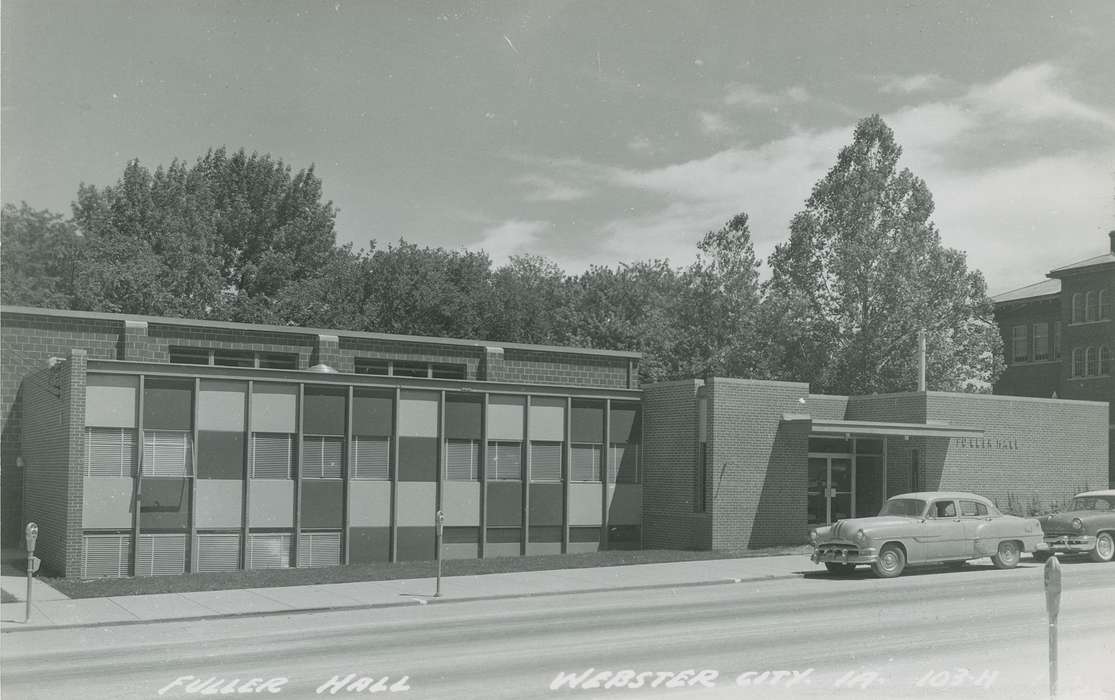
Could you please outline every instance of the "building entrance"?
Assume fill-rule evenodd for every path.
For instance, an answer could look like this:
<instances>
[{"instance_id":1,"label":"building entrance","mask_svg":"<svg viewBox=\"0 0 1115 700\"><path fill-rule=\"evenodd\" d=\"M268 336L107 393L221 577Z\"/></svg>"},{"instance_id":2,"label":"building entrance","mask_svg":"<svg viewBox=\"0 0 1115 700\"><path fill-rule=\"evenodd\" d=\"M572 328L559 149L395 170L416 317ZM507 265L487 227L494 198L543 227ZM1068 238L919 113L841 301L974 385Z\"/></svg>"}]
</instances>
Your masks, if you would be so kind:
<instances>
[{"instance_id":1,"label":"building entrance","mask_svg":"<svg viewBox=\"0 0 1115 700\"><path fill-rule=\"evenodd\" d=\"M872 438L837 439L822 437L810 437L807 471L807 521L810 526L823 525L843 519L876 515L885 499L885 444L882 439Z\"/></svg>"}]
</instances>

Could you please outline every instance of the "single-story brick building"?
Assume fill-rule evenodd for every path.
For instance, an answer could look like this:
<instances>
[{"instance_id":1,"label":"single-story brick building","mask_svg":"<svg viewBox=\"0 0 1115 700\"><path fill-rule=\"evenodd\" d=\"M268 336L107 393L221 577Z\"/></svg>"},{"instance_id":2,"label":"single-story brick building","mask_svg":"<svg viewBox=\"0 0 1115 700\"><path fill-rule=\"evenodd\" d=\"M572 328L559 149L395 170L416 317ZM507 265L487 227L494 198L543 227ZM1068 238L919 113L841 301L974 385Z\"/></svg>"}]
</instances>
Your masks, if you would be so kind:
<instances>
[{"instance_id":1,"label":"single-story brick building","mask_svg":"<svg viewBox=\"0 0 1115 700\"><path fill-rule=\"evenodd\" d=\"M810 394L806 384L715 378L639 386L637 353L14 307L1 308L4 538L13 542L27 520L40 524L38 553L52 572L78 578L431 559L435 556L434 513L444 511L443 557L516 556L622 548L743 548L803 542L810 525L876 511L887 495L909 490L958 489L976 491L1000 501L1059 498L1107 482L1107 403L920 392L885 396L843 397Z\"/></svg>"}]
</instances>

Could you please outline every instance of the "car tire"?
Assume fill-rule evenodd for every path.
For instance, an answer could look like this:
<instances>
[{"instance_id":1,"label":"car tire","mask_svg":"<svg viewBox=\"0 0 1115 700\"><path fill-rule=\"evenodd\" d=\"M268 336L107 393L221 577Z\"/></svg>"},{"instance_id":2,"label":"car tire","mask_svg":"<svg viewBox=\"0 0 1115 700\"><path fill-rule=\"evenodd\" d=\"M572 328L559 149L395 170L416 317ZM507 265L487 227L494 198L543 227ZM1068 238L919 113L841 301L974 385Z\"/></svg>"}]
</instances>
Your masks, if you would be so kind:
<instances>
[{"instance_id":1,"label":"car tire","mask_svg":"<svg viewBox=\"0 0 1115 700\"><path fill-rule=\"evenodd\" d=\"M1021 560L1021 549L1018 543L1015 541L1006 540L999 543L998 550L991 558L995 568L1004 569L1008 569L1015 568Z\"/></svg>"},{"instance_id":2,"label":"car tire","mask_svg":"<svg viewBox=\"0 0 1115 700\"><path fill-rule=\"evenodd\" d=\"M1104 532L1097 535L1095 546L1089 553L1089 558L1094 562L1109 562L1115 559L1115 540L1111 533Z\"/></svg>"},{"instance_id":3,"label":"car tire","mask_svg":"<svg viewBox=\"0 0 1115 700\"><path fill-rule=\"evenodd\" d=\"M887 544L881 549L877 560L871 564L872 570L876 577L881 578L891 578L899 576L905 567L906 563L906 558L905 553L902 548L894 544Z\"/></svg>"},{"instance_id":4,"label":"car tire","mask_svg":"<svg viewBox=\"0 0 1115 700\"><path fill-rule=\"evenodd\" d=\"M1043 563L1053 556L1051 552L1045 551L1034 552L1033 556L1034 560L1039 563Z\"/></svg>"},{"instance_id":5,"label":"car tire","mask_svg":"<svg viewBox=\"0 0 1115 700\"><path fill-rule=\"evenodd\" d=\"M825 562L825 566L829 573L836 576L850 575L855 569L855 564L836 562Z\"/></svg>"}]
</instances>

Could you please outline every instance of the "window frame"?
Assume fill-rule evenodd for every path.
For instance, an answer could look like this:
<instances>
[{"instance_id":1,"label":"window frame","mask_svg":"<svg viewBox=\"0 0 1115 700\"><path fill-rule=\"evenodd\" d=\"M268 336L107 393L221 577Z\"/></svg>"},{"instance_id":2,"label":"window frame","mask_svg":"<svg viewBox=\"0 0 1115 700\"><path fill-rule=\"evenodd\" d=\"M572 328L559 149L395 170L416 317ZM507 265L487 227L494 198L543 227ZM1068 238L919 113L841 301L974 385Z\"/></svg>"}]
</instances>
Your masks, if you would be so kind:
<instances>
[{"instance_id":1,"label":"window frame","mask_svg":"<svg viewBox=\"0 0 1115 700\"><path fill-rule=\"evenodd\" d=\"M1028 325L1012 325L1011 350L1011 359L1012 363L1017 363L1029 361Z\"/></svg>"},{"instance_id":2,"label":"window frame","mask_svg":"<svg viewBox=\"0 0 1115 700\"><path fill-rule=\"evenodd\" d=\"M1032 325L1032 360L1036 362L1039 361L1048 361L1051 357L1049 331L1049 322L1039 322ZM1041 350L1044 344L1044 351Z\"/></svg>"}]
</instances>

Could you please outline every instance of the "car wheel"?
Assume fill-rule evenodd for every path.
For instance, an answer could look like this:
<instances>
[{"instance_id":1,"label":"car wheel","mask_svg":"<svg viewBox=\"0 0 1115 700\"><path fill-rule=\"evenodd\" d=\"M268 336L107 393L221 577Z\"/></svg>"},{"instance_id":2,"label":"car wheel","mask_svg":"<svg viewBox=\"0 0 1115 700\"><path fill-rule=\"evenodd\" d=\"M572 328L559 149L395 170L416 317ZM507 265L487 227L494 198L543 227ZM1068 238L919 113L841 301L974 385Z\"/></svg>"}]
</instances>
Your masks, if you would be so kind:
<instances>
[{"instance_id":1,"label":"car wheel","mask_svg":"<svg viewBox=\"0 0 1115 700\"><path fill-rule=\"evenodd\" d=\"M1115 559L1115 540L1111 533L1104 532L1097 535L1096 543L1094 548L1089 554L1090 559L1095 562L1109 562Z\"/></svg>"},{"instance_id":2,"label":"car wheel","mask_svg":"<svg viewBox=\"0 0 1115 700\"><path fill-rule=\"evenodd\" d=\"M1004 541L999 544L997 553L991 557L995 567L1001 569L1009 569L1017 566L1021 558L1021 551L1017 542L1013 541Z\"/></svg>"},{"instance_id":3,"label":"car wheel","mask_svg":"<svg viewBox=\"0 0 1115 700\"><path fill-rule=\"evenodd\" d=\"M1045 551L1034 552L1033 556L1034 560L1039 563L1043 563L1047 561L1053 555L1049 552Z\"/></svg>"},{"instance_id":4,"label":"car wheel","mask_svg":"<svg viewBox=\"0 0 1115 700\"><path fill-rule=\"evenodd\" d=\"M874 575L880 578L891 578L899 576L902 572L906 564L906 557L904 552L901 547L893 544L888 544L882 548L876 561L871 564Z\"/></svg>"},{"instance_id":5,"label":"car wheel","mask_svg":"<svg viewBox=\"0 0 1115 700\"><path fill-rule=\"evenodd\" d=\"M855 564L835 562L826 562L825 565L826 569L833 575L847 575L852 573L855 568Z\"/></svg>"}]
</instances>

